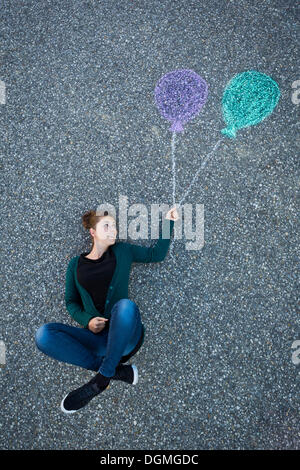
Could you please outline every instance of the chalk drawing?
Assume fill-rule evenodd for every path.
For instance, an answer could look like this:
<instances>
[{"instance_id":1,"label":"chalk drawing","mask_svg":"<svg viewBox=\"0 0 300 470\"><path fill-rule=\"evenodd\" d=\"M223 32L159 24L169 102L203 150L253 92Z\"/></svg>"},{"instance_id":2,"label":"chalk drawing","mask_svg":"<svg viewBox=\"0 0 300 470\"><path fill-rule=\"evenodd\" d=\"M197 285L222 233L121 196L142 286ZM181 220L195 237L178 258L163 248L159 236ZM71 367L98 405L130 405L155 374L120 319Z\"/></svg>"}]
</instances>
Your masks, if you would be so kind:
<instances>
[{"instance_id":1,"label":"chalk drawing","mask_svg":"<svg viewBox=\"0 0 300 470\"><path fill-rule=\"evenodd\" d=\"M212 150L203 160L192 181L180 201L176 205L176 172L175 147L176 133L182 132L186 123L200 112L208 97L208 85L202 77L192 70L188 69L171 71L164 75L157 83L154 94L156 104L162 116L172 123L169 129L172 133L171 150L173 182L173 189L172 194L173 206L180 207L198 176L200 171L205 167L209 159L222 142L220 138ZM280 90L278 85L269 75L253 70L249 70L236 75L228 82L223 93L222 106L223 118L227 126L219 131L228 138L236 138L236 130L258 124L272 113L280 98ZM172 239L170 249L171 258L173 245Z\"/></svg>"},{"instance_id":2,"label":"chalk drawing","mask_svg":"<svg viewBox=\"0 0 300 470\"><path fill-rule=\"evenodd\" d=\"M171 151L173 179L173 205L175 205L176 193L176 173L175 150L175 141L176 133L182 132L186 123L198 114L206 102L208 94L208 85L204 79L192 70L187 69L171 71L164 75L157 83L154 94L156 104L161 114L166 119L173 123L169 129L172 133Z\"/></svg>"},{"instance_id":3,"label":"chalk drawing","mask_svg":"<svg viewBox=\"0 0 300 470\"><path fill-rule=\"evenodd\" d=\"M236 75L230 81L226 87L222 98L223 116L227 125L228 126L220 131L230 138L236 138L236 130L257 124L263 120L272 113L279 100L280 92L278 85L271 77L263 73L254 70L250 70Z\"/></svg>"},{"instance_id":4,"label":"chalk drawing","mask_svg":"<svg viewBox=\"0 0 300 470\"><path fill-rule=\"evenodd\" d=\"M158 82L155 89L155 98L156 104L160 111L163 117L172 122L172 126L168 130L182 133L184 124L197 115L207 100L208 92L208 85L205 80L192 70L185 69L170 72L164 75Z\"/></svg>"}]
</instances>

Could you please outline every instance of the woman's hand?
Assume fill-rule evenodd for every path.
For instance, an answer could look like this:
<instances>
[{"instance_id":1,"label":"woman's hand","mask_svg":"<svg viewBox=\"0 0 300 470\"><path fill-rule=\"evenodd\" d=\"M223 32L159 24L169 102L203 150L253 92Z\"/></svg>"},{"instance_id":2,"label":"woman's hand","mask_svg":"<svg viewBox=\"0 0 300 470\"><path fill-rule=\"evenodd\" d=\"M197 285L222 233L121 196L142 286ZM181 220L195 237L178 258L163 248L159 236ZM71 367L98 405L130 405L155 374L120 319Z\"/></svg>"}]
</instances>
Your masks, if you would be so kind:
<instances>
[{"instance_id":1,"label":"woman's hand","mask_svg":"<svg viewBox=\"0 0 300 470\"><path fill-rule=\"evenodd\" d=\"M88 324L88 329L94 333L98 333L102 331L103 330L105 326L105 322L109 320L108 319L101 317L95 317L91 319Z\"/></svg>"},{"instance_id":2,"label":"woman's hand","mask_svg":"<svg viewBox=\"0 0 300 470\"><path fill-rule=\"evenodd\" d=\"M179 216L175 205L174 207L170 209L166 215L166 217L164 218L175 221L179 219Z\"/></svg>"}]
</instances>

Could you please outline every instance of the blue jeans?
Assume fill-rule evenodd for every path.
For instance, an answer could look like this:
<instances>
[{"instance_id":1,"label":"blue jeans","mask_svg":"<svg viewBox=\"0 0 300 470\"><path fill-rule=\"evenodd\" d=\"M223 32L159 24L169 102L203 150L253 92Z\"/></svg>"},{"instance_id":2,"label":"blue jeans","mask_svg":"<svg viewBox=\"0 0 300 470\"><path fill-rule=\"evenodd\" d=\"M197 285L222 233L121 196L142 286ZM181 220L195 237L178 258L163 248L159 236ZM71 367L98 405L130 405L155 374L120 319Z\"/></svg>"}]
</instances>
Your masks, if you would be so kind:
<instances>
[{"instance_id":1,"label":"blue jeans","mask_svg":"<svg viewBox=\"0 0 300 470\"><path fill-rule=\"evenodd\" d=\"M48 323L40 326L36 332L35 339L36 345L39 350L51 357L57 360L82 367L86 369L96 371L107 377L111 377L115 375L115 370L122 356L126 355L132 351L140 339L142 331L142 324L139 309L136 303L129 299L124 298L115 303L111 311L111 315L109 323L109 327L96 334L86 328L76 327L59 323Z\"/></svg>"}]
</instances>

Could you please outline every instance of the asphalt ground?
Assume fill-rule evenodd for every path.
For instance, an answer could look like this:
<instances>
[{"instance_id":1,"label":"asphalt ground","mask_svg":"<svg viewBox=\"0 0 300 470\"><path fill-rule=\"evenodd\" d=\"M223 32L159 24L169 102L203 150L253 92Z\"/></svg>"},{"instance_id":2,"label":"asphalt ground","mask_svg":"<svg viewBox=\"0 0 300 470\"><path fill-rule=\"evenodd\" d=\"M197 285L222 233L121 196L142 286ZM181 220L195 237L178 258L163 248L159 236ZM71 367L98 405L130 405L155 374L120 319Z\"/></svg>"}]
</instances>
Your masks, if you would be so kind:
<instances>
[{"instance_id":1,"label":"asphalt ground","mask_svg":"<svg viewBox=\"0 0 300 470\"><path fill-rule=\"evenodd\" d=\"M2 1L1 11L1 79L5 84L5 103L0 104L2 219L1 268L1 337L7 352L1 370L1 449L299 449L299 365L292 358L292 343L300 338L297 304L299 269L299 106L293 98L292 83L299 79L299 12L295 0L285 1L84 1ZM187 124L176 142L177 176L176 201L181 197L203 159L221 137L222 142L195 182L185 203L204 205L205 244L201 250L186 250L186 239L174 240L173 259L169 252L162 263L133 264L128 296L138 304L147 332L144 344L132 361L139 369L139 383L134 387L117 382L77 414L63 415L59 404L65 394L89 380L93 372L53 360L36 349L34 335L40 324L56 321L78 326L69 315L64 304L65 273L69 259L91 248L89 237L81 225L81 214L107 201L118 208L119 196L127 196L129 204L172 203L171 131L169 122L162 118L154 102L154 86L165 73L178 69L193 69L209 83L209 97L201 113ZM270 75L280 86L281 98L273 113L258 125L240 130L235 140L220 135L224 125L221 102L225 86L236 73L253 69ZM150 246L153 242L149 237L138 243Z\"/></svg>"}]
</instances>

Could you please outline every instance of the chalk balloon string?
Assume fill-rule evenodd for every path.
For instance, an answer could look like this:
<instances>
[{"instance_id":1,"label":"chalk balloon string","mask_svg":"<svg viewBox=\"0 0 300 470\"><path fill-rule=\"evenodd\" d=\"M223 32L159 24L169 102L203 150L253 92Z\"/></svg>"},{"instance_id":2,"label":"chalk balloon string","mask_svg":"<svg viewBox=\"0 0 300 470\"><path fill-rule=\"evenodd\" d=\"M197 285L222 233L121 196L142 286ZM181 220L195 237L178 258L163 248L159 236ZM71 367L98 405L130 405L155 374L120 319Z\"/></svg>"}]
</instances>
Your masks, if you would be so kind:
<instances>
[{"instance_id":1,"label":"chalk balloon string","mask_svg":"<svg viewBox=\"0 0 300 470\"><path fill-rule=\"evenodd\" d=\"M200 172L206 165L209 159L220 145L223 139L219 139L217 143L216 143L214 147L204 159L199 168L195 174L188 188L179 202L180 203L175 203L175 195L176 191L175 180L175 161L174 150L175 148L174 143L175 139L174 135L175 133L174 131L172 138L172 151L173 173L173 206L176 206L176 208L180 208L183 202L190 191ZM173 238L170 243L170 255L173 259L173 252L174 242L173 244L174 239L175 238Z\"/></svg>"},{"instance_id":2,"label":"chalk balloon string","mask_svg":"<svg viewBox=\"0 0 300 470\"><path fill-rule=\"evenodd\" d=\"M176 194L175 196L176 190L176 172L175 153L175 144L176 132L173 132L172 136L171 149L172 163L173 181L173 205L175 205L175 200Z\"/></svg>"}]
</instances>

